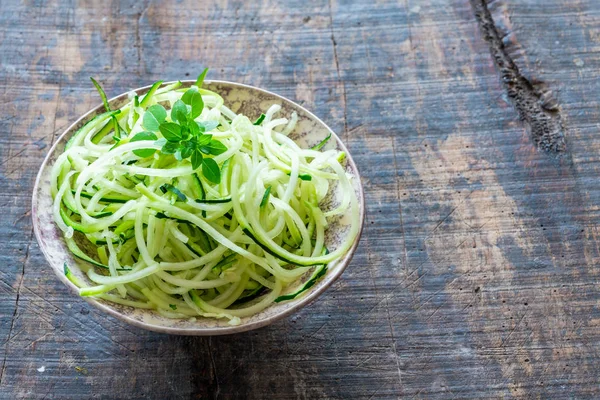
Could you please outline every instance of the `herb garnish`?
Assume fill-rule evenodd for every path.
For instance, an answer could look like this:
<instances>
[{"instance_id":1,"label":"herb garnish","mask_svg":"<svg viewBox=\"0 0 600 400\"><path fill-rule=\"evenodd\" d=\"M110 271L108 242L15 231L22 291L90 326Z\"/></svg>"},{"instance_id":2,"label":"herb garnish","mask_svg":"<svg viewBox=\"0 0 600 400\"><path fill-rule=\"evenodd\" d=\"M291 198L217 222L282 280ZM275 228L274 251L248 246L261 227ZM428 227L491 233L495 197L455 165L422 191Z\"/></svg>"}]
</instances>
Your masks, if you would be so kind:
<instances>
[{"instance_id":1,"label":"herb garnish","mask_svg":"<svg viewBox=\"0 0 600 400\"><path fill-rule=\"evenodd\" d=\"M167 120L168 112L162 105L156 104L148 108L143 116L142 125L145 131L137 134L130 140L148 140L156 137L155 133L160 132L163 137L156 142L162 145L161 152L165 154L172 154L179 161L189 158L194 170L202 167L202 172L206 179L213 183L220 183L221 173L219 166L213 159L204 155L216 156L227 151L227 147L208 133L213 130L220 124L216 121L206 121L196 122L195 119L201 114L205 105L197 86L193 86L185 92L181 98L174 103L170 111L170 121ZM147 157L153 154L154 150L145 149L136 151L136 156ZM197 81L201 84L206 74L206 69L200 76Z\"/></svg>"}]
</instances>

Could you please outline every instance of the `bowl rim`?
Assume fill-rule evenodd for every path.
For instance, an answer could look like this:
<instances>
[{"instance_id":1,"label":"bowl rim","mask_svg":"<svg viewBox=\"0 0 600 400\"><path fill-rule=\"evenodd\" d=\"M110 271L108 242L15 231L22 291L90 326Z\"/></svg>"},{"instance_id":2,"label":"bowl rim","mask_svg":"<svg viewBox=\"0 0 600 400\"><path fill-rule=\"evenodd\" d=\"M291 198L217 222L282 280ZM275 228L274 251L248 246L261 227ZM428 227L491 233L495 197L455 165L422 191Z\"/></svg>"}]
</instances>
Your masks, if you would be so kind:
<instances>
[{"instance_id":1,"label":"bowl rim","mask_svg":"<svg viewBox=\"0 0 600 400\"><path fill-rule=\"evenodd\" d=\"M330 287L338 279L348 266L359 244L364 225L365 212L364 190L358 168L346 146L338 135L321 119L301 105L285 97L267 90L240 83L221 80L212 80L206 79L205 84L224 84L262 92L286 102L290 103L324 126L333 136L346 155L347 161L356 175L358 183L359 221L359 230L353 244L343 257L338 260L339 265L329 276L322 285L313 289L285 309L274 313L263 319L238 325L211 327L201 327L183 328L157 325L138 320L117 311L92 297L79 297L100 310L125 322L136 327L156 332L179 335L204 336L234 334L261 328L286 317L310 304ZM58 136L46 155L40 167L33 187L31 216L34 232L38 245L49 265L51 260L44 246L42 246L41 234L37 222L37 202L40 182L42 178L42 172L46 167L59 144L83 121L88 121L91 116L105 106L101 103L88 111L71 124ZM132 91L143 93L153 86L147 85L122 93L107 100L109 104L122 98ZM50 265L55 275L73 292L77 292L77 287L55 268ZM196 80L179 80L183 84L193 84ZM161 84L161 86L172 84L179 81L169 81Z\"/></svg>"}]
</instances>

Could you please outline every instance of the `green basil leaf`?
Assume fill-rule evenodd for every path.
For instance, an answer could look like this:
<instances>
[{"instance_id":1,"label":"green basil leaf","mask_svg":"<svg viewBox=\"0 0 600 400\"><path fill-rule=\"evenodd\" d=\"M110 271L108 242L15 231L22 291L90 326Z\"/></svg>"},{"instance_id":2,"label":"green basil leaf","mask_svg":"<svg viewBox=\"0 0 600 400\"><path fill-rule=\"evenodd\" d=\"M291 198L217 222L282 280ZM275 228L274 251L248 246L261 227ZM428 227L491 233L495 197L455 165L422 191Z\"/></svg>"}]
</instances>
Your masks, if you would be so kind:
<instances>
[{"instance_id":1,"label":"green basil leaf","mask_svg":"<svg viewBox=\"0 0 600 400\"><path fill-rule=\"evenodd\" d=\"M201 166L203 159L202 153L201 153L197 150L195 150L191 156L191 160L193 169L195 170L199 168Z\"/></svg>"},{"instance_id":2,"label":"green basil leaf","mask_svg":"<svg viewBox=\"0 0 600 400\"><path fill-rule=\"evenodd\" d=\"M159 126L164 122L167 116L167 113L165 109L162 105L156 104L150 107L149 107L143 117L142 123L142 127L147 130L155 132L159 130Z\"/></svg>"},{"instance_id":3,"label":"green basil leaf","mask_svg":"<svg viewBox=\"0 0 600 400\"><path fill-rule=\"evenodd\" d=\"M227 147L217 140L213 139L212 138L209 143L203 146L202 145L201 151L206 152L204 153L209 152L206 154L218 155L223 153L227 151Z\"/></svg>"},{"instance_id":4,"label":"green basil leaf","mask_svg":"<svg viewBox=\"0 0 600 400\"><path fill-rule=\"evenodd\" d=\"M196 145L195 143L191 141L186 141L188 142L185 142L181 150L181 154L183 159L189 158L195 150L196 149Z\"/></svg>"},{"instance_id":5,"label":"green basil leaf","mask_svg":"<svg viewBox=\"0 0 600 400\"><path fill-rule=\"evenodd\" d=\"M160 123L154 116L154 115L149 112L146 112L143 117L142 123L142 127L147 130L155 132L158 131Z\"/></svg>"},{"instance_id":6,"label":"green basil leaf","mask_svg":"<svg viewBox=\"0 0 600 400\"><path fill-rule=\"evenodd\" d=\"M191 105L191 98L194 92L197 93L198 93L198 88L194 86L192 86L182 95L181 99L185 104L190 105Z\"/></svg>"},{"instance_id":7,"label":"green basil leaf","mask_svg":"<svg viewBox=\"0 0 600 400\"><path fill-rule=\"evenodd\" d=\"M174 104L171 110L171 120L175 122L176 121L178 121L182 125L187 123L187 117L188 111L187 107L183 101L179 100L177 100Z\"/></svg>"},{"instance_id":8,"label":"green basil leaf","mask_svg":"<svg viewBox=\"0 0 600 400\"><path fill-rule=\"evenodd\" d=\"M197 123L202 133L208 132L214 129L219 125L219 121L201 121Z\"/></svg>"},{"instance_id":9,"label":"green basil leaf","mask_svg":"<svg viewBox=\"0 0 600 400\"><path fill-rule=\"evenodd\" d=\"M159 125L159 129L166 140L173 142L179 142L182 138L181 126L175 123L171 122L165 122Z\"/></svg>"},{"instance_id":10,"label":"green basil leaf","mask_svg":"<svg viewBox=\"0 0 600 400\"><path fill-rule=\"evenodd\" d=\"M177 142L169 142L165 143L161 150L162 153L167 154L173 154L177 151L179 147L179 143Z\"/></svg>"},{"instance_id":11,"label":"green basil leaf","mask_svg":"<svg viewBox=\"0 0 600 400\"><path fill-rule=\"evenodd\" d=\"M185 148L181 150L181 155L183 159L187 159L188 158L193 154L195 150L193 149Z\"/></svg>"},{"instance_id":12,"label":"green basil leaf","mask_svg":"<svg viewBox=\"0 0 600 400\"><path fill-rule=\"evenodd\" d=\"M190 132L193 137L196 136L200 135L201 132L199 127L197 123L193 120L189 120L191 121L188 121L188 128L190 131Z\"/></svg>"},{"instance_id":13,"label":"green basil leaf","mask_svg":"<svg viewBox=\"0 0 600 400\"><path fill-rule=\"evenodd\" d=\"M198 136L197 135L196 140L197 146L203 146L209 143L212 139L212 135L206 134L202 134ZM209 154L211 153L206 153Z\"/></svg>"},{"instance_id":14,"label":"green basil leaf","mask_svg":"<svg viewBox=\"0 0 600 400\"><path fill-rule=\"evenodd\" d=\"M192 136L190 131L188 127L186 126L182 126L182 139L185 140L189 140Z\"/></svg>"},{"instance_id":15,"label":"green basil leaf","mask_svg":"<svg viewBox=\"0 0 600 400\"><path fill-rule=\"evenodd\" d=\"M157 140L157 136L151 132L140 132L134 136L130 140L130 142L143 141L153 141ZM142 158L144 158L152 156L156 150L154 149L138 149L133 151L134 154Z\"/></svg>"},{"instance_id":16,"label":"green basil leaf","mask_svg":"<svg viewBox=\"0 0 600 400\"><path fill-rule=\"evenodd\" d=\"M191 115L192 119L197 118L201 113L204 107L204 103L201 95L196 87L192 87L186 91L181 98L182 102L186 104L191 106Z\"/></svg>"},{"instance_id":17,"label":"green basil leaf","mask_svg":"<svg viewBox=\"0 0 600 400\"><path fill-rule=\"evenodd\" d=\"M190 101L191 101L191 115L192 119L194 119L198 117L202 112L204 108L204 103L202 97L202 95L198 92L196 91L192 93Z\"/></svg>"},{"instance_id":18,"label":"green basil leaf","mask_svg":"<svg viewBox=\"0 0 600 400\"><path fill-rule=\"evenodd\" d=\"M220 183L221 178L220 174L220 170L218 165L213 159L209 158L203 158L202 163L202 172L205 177L210 181L217 184Z\"/></svg>"}]
</instances>

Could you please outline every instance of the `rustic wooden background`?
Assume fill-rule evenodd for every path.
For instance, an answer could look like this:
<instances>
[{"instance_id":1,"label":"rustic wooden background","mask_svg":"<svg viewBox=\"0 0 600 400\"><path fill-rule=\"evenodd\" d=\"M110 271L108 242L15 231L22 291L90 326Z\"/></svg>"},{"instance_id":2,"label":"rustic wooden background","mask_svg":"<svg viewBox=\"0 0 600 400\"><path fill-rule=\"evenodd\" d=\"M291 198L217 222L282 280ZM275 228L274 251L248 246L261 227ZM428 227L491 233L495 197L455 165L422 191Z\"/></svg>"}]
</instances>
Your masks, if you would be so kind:
<instances>
[{"instance_id":1,"label":"rustic wooden background","mask_svg":"<svg viewBox=\"0 0 600 400\"><path fill-rule=\"evenodd\" d=\"M30 1L0 0L0 361L0 399L155 399L472 398L600 398L600 224L600 125L600 3L596 0L474 0L188 1L107 1ZM37 168L58 134L81 114L100 102L88 76L99 78L111 96L159 80L194 78L204 65L211 67L210 77L253 84L299 101L331 125L345 139L363 174L368 210L361 246L347 272L322 298L293 317L256 331L225 337L177 337L143 331L102 314L68 292L51 273L34 240L30 215L30 197Z\"/></svg>"}]
</instances>

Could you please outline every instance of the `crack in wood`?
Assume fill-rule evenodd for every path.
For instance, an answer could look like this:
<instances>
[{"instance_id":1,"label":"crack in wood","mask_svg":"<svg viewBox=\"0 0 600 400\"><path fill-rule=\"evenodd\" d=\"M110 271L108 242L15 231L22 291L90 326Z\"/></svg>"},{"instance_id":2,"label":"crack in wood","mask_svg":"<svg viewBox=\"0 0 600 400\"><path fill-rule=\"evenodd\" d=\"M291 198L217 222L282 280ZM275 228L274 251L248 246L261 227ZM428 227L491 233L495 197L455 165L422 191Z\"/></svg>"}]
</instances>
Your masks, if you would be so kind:
<instances>
[{"instance_id":1,"label":"crack in wood","mask_svg":"<svg viewBox=\"0 0 600 400\"><path fill-rule=\"evenodd\" d=\"M212 342L211 337L209 337L207 342L208 351L211 363L211 366L212 374L214 378L216 385L216 389L214 393L215 399L218 399L221 390L220 387L220 382L217 370L216 364L213 353Z\"/></svg>"},{"instance_id":2,"label":"crack in wood","mask_svg":"<svg viewBox=\"0 0 600 400\"><path fill-rule=\"evenodd\" d=\"M138 74L141 75L142 59L142 41L140 33L140 24L148 9L151 3L146 3L141 11L138 15L136 20L135 31L135 46L137 50Z\"/></svg>"},{"instance_id":3,"label":"crack in wood","mask_svg":"<svg viewBox=\"0 0 600 400\"><path fill-rule=\"evenodd\" d=\"M346 141L347 139L348 130L347 123L347 100L345 83L341 76L339 61L337 50L337 42L335 38L333 19L332 2L329 0L328 4L329 8L329 14L331 35L331 39L333 48L333 52L337 75L339 85L341 86L342 96L343 101L344 125L344 134Z\"/></svg>"},{"instance_id":4,"label":"crack in wood","mask_svg":"<svg viewBox=\"0 0 600 400\"><path fill-rule=\"evenodd\" d=\"M405 276L408 270L408 254L406 246L406 237L404 225L404 221L402 209L401 196L401 187L402 187L399 174L396 172L395 177L396 188L396 192L400 225L400 232L402 239L402 266L404 270ZM392 146L393 156L394 170L396 171L400 171L399 166L397 160L397 151L395 143L395 137L392 137L391 142Z\"/></svg>"},{"instance_id":5,"label":"crack in wood","mask_svg":"<svg viewBox=\"0 0 600 400\"><path fill-rule=\"evenodd\" d=\"M65 74L61 74L58 83L58 87L56 105L54 112L54 116L52 134L50 145L49 147L52 148L56 139L60 136L60 133L57 133L57 114L60 108L61 102L61 96L63 83ZM71 32L71 17L72 9L69 9L67 13L66 24L66 28L65 32L67 37L69 37ZM68 46L65 44L63 47L63 53L62 57L63 61L62 66L62 71L65 71L66 69L68 57ZM65 127L61 127L61 131Z\"/></svg>"},{"instance_id":6,"label":"crack in wood","mask_svg":"<svg viewBox=\"0 0 600 400\"><path fill-rule=\"evenodd\" d=\"M470 0L476 18L485 41L488 43L494 63L499 71L508 96L513 102L521 119L527 122L532 137L538 147L549 153L560 153L566 151L565 128L558 104L548 91L541 92L535 89L531 82L520 73L519 69L507 51L488 7L486 0Z\"/></svg>"},{"instance_id":7,"label":"crack in wood","mask_svg":"<svg viewBox=\"0 0 600 400\"><path fill-rule=\"evenodd\" d=\"M11 339L11 335L13 330L19 306L19 302L21 289L23 285L25 270L25 266L29 258L31 245L34 235L34 230L32 226L24 260L22 266L21 276L18 284L17 289L15 303L15 308L11 319L11 323L9 329L6 342L4 347L4 355L1 369L0 370L0 386L1 388L5 374L6 364L8 352L9 343Z\"/></svg>"}]
</instances>

